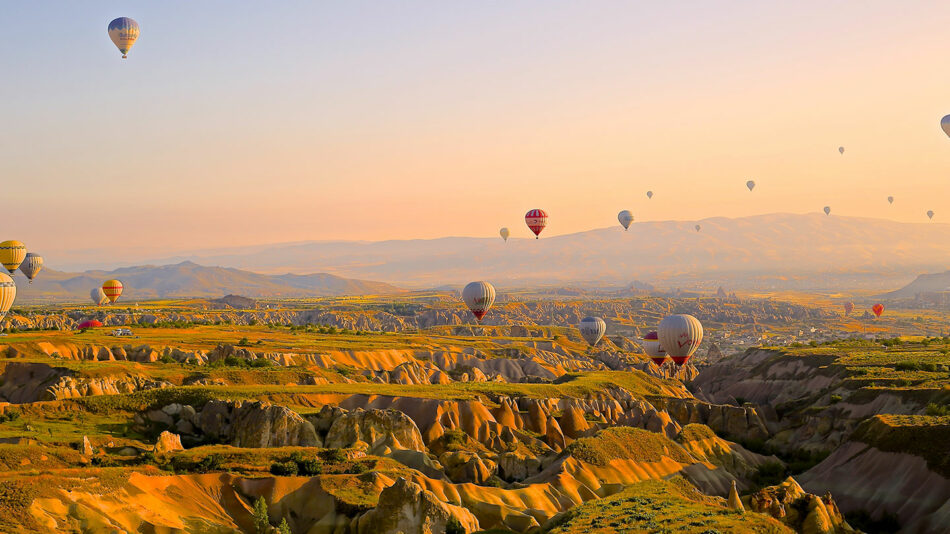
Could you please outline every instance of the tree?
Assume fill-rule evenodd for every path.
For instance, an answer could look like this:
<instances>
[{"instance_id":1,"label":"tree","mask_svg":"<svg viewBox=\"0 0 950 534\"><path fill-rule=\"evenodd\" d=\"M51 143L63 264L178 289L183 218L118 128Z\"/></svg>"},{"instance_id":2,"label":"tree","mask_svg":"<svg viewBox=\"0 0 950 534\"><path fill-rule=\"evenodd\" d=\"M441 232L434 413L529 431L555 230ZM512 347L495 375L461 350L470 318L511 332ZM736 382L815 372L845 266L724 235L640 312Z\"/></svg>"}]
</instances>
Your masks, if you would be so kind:
<instances>
[{"instance_id":1,"label":"tree","mask_svg":"<svg viewBox=\"0 0 950 534\"><path fill-rule=\"evenodd\" d=\"M292 534L292 532L285 518L284 517L278 527L278 530L279 534Z\"/></svg>"},{"instance_id":2,"label":"tree","mask_svg":"<svg viewBox=\"0 0 950 534\"><path fill-rule=\"evenodd\" d=\"M253 516L254 522L257 534L266 534L270 528L270 524L266 501L262 496L254 503Z\"/></svg>"}]
</instances>

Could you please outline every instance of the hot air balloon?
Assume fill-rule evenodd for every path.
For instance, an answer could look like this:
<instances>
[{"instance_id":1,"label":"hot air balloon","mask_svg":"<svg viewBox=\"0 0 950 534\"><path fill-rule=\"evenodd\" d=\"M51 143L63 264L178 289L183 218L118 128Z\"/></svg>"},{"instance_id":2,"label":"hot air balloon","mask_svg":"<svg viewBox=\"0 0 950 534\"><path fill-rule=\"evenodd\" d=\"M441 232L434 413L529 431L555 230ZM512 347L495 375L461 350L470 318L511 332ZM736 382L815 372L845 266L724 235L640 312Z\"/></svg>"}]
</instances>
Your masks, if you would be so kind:
<instances>
[{"instance_id":1,"label":"hot air balloon","mask_svg":"<svg viewBox=\"0 0 950 534\"><path fill-rule=\"evenodd\" d=\"M888 196L887 199L889 203L889 204L893 204L894 200L894 197L892 196Z\"/></svg>"},{"instance_id":2,"label":"hot air balloon","mask_svg":"<svg viewBox=\"0 0 950 534\"><path fill-rule=\"evenodd\" d=\"M703 337L703 329L701 324L695 317L685 314L678 314L665 317L659 325L658 336L660 343L676 364L681 366L687 362L700 345Z\"/></svg>"},{"instance_id":3,"label":"hot air balloon","mask_svg":"<svg viewBox=\"0 0 950 534\"><path fill-rule=\"evenodd\" d=\"M4 273L0 272L0 330L2 330L2 322L14 302L16 295L16 285L11 277Z\"/></svg>"},{"instance_id":4,"label":"hot air balloon","mask_svg":"<svg viewBox=\"0 0 950 534\"><path fill-rule=\"evenodd\" d=\"M946 115L948 116L944 116L941 120L941 127L946 134L946 135L950 136L950 115Z\"/></svg>"},{"instance_id":5,"label":"hot air balloon","mask_svg":"<svg viewBox=\"0 0 950 534\"><path fill-rule=\"evenodd\" d=\"M108 27L108 31L109 37L122 54L123 59L127 59L127 54L134 44L139 35L140 31L139 27L136 21L127 17L120 17L111 21Z\"/></svg>"},{"instance_id":6,"label":"hot air balloon","mask_svg":"<svg viewBox=\"0 0 950 534\"><path fill-rule=\"evenodd\" d=\"M26 248L24 244L15 240L10 240L0 243L0 263L8 270L10 274L14 273L25 258L26 254Z\"/></svg>"},{"instance_id":7,"label":"hot air balloon","mask_svg":"<svg viewBox=\"0 0 950 534\"><path fill-rule=\"evenodd\" d=\"M934 215L934 213L932 210L928 210L927 213L928 218L929 218L931 221Z\"/></svg>"},{"instance_id":8,"label":"hot air balloon","mask_svg":"<svg viewBox=\"0 0 950 534\"><path fill-rule=\"evenodd\" d=\"M39 273L43 266L43 258L38 254L30 252L26 254L24 260L19 267L20 270L29 280L31 284L35 276Z\"/></svg>"},{"instance_id":9,"label":"hot air balloon","mask_svg":"<svg viewBox=\"0 0 950 534\"><path fill-rule=\"evenodd\" d=\"M845 148L843 146L839 146L838 148L839 154L843 155Z\"/></svg>"},{"instance_id":10,"label":"hot air balloon","mask_svg":"<svg viewBox=\"0 0 950 534\"><path fill-rule=\"evenodd\" d=\"M750 180L746 182L746 184L747 188L751 191L753 190L756 184L755 183L753 180Z\"/></svg>"},{"instance_id":11,"label":"hot air balloon","mask_svg":"<svg viewBox=\"0 0 950 534\"><path fill-rule=\"evenodd\" d=\"M651 331L645 335L642 341L642 344L646 353L657 366L662 365L665 361L667 356L665 351L661 346L659 340L657 331Z\"/></svg>"},{"instance_id":12,"label":"hot air balloon","mask_svg":"<svg viewBox=\"0 0 950 534\"><path fill-rule=\"evenodd\" d=\"M506 243L510 234L508 227L504 227L500 229L499 234Z\"/></svg>"},{"instance_id":13,"label":"hot air balloon","mask_svg":"<svg viewBox=\"0 0 950 534\"><path fill-rule=\"evenodd\" d=\"M652 199L653 195L654 195L653 191L648 191L647 190L646 195L648 199Z\"/></svg>"},{"instance_id":14,"label":"hot air balloon","mask_svg":"<svg viewBox=\"0 0 950 534\"><path fill-rule=\"evenodd\" d=\"M85 330L91 328L101 327L104 325L100 321L92 319L94 320L87 320L82 322L77 325L77 329L81 330Z\"/></svg>"},{"instance_id":15,"label":"hot air balloon","mask_svg":"<svg viewBox=\"0 0 950 534\"><path fill-rule=\"evenodd\" d=\"M119 297L122 293L123 289L123 284L118 280L113 279L107 281L103 284L102 289L105 294L109 299L110 303L114 303Z\"/></svg>"},{"instance_id":16,"label":"hot air balloon","mask_svg":"<svg viewBox=\"0 0 950 534\"><path fill-rule=\"evenodd\" d=\"M606 325L603 319L596 317L586 317L580 322L579 329L582 336L588 343L592 347L596 345L603 336L606 330Z\"/></svg>"},{"instance_id":17,"label":"hot air balloon","mask_svg":"<svg viewBox=\"0 0 950 534\"><path fill-rule=\"evenodd\" d=\"M701 229L701 225L697 224L696 223L695 227L694 227L696 232L699 232Z\"/></svg>"},{"instance_id":18,"label":"hot air balloon","mask_svg":"<svg viewBox=\"0 0 950 534\"><path fill-rule=\"evenodd\" d=\"M823 209L823 210L826 215L830 215L831 208L829 207L831 206L825 206Z\"/></svg>"},{"instance_id":19,"label":"hot air balloon","mask_svg":"<svg viewBox=\"0 0 950 534\"><path fill-rule=\"evenodd\" d=\"M872 306L872 312L878 317L880 317L883 313L885 308L883 304L878 303Z\"/></svg>"},{"instance_id":20,"label":"hot air balloon","mask_svg":"<svg viewBox=\"0 0 950 534\"><path fill-rule=\"evenodd\" d=\"M525 221L527 225L536 236L537 239L542 230L546 227L547 214L541 209L532 209L525 214Z\"/></svg>"},{"instance_id":21,"label":"hot air balloon","mask_svg":"<svg viewBox=\"0 0 950 534\"><path fill-rule=\"evenodd\" d=\"M845 312L846 315L850 315L854 309L855 306L854 303L849 301L844 304L844 308Z\"/></svg>"},{"instance_id":22,"label":"hot air balloon","mask_svg":"<svg viewBox=\"0 0 950 534\"><path fill-rule=\"evenodd\" d=\"M90 296L93 302L98 306L100 306L108 301L108 298L105 293L101 287L97 287L91 290Z\"/></svg>"},{"instance_id":23,"label":"hot air balloon","mask_svg":"<svg viewBox=\"0 0 950 534\"><path fill-rule=\"evenodd\" d=\"M618 213L618 219L620 223L626 231L628 229L630 224L634 221L634 217L629 210L624 210Z\"/></svg>"},{"instance_id":24,"label":"hot air balloon","mask_svg":"<svg viewBox=\"0 0 950 534\"><path fill-rule=\"evenodd\" d=\"M491 284L483 281L477 281L469 283L465 286L462 292L462 296L463 300L478 321L480 322L491 307L495 299L495 289Z\"/></svg>"}]
</instances>

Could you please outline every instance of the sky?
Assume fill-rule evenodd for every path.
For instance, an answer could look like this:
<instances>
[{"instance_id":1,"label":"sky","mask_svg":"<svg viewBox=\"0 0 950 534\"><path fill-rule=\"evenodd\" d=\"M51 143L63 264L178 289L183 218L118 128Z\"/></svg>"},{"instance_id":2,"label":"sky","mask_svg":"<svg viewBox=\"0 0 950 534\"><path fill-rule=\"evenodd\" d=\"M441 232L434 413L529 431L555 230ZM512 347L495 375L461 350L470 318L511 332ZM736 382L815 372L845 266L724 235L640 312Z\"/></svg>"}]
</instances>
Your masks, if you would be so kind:
<instances>
[{"instance_id":1,"label":"sky","mask_svg":"<svg viewBox=\"0 0 950 534\"><path fill-rule=\"evenodd\" d=\"M631 209L637 221L684 220L781 212L817 212L829 204L834 213L921 223L932 208L935 222L950 221L950 143L938 123L950 110L950 47L945 46L950 3L862 1L603 2L547 1L422 2L86 1L4 2L0 9L0 198L4 235L48 253L93 248L148 251L157 256L178 251L307 240L370 240L494 235L504 225L518 238L530 235L522 216L530 208L543 208L550 216L547 236L615 225L618 210ZM124 61L105 32L110 20L123 15L138 20L142 35ZM752 193L744 187L749 178L758 184Z\"/></svg>"}]
</instances>

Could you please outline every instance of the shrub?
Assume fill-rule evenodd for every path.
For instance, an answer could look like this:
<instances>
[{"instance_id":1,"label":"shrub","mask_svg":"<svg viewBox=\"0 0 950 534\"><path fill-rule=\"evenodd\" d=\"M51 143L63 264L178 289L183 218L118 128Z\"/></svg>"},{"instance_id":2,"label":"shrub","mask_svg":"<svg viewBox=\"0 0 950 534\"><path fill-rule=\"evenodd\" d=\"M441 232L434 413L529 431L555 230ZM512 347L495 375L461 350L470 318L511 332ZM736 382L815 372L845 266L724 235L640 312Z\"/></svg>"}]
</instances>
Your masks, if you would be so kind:
<instances>
[{"instance_id":1,"label":"shrub","mask_svg":"<svg viewBox=\"0 0 950 534\"><path fill-rule=\"evenodd\" d=\"M275 462L270 467L270 473L276 476L296 476L298 473L298 466L296 462L290 461L285 462Z\"/></svg>"},{"instance_id":2,"label":"shrub","mask_svg":"<svg viewBox=\"0 0 950 534\"><path fill-rule=\"evenodd\" d=\"M267 504L263 497L261 497L254 503L253 518L257 534L266 534L270 529L269 515L267 508Z\"/></svg>"},{"instance_id":3,"label":"shrub","mask_svg":"<svg viewBox=\"0 0 950 534\"><path fill-rule=\"evenodd\" d=\"M926 408L926 414L930 416L946 416L950 415L950 406L946 405L942 405L935 403L929 403Z\"/></svg>"},{"instance_id":4,"label":"shrub","mask_svg":"<svg viewBox=\"0 0 950 534\"><path fill-rule=\"evenodd\" d=\"M468 534L464 527L457 518L451 517L446 525L445 532L447 534Z\"/></svg>"},{"instance_id":5,"label":"shrub","mask_svg":"<svg viewBox=\"0 0 950 534\"><path fill-rule=\"evenodd\" d=\"M830 398L830 403L835 404L841 401L842 401L842 396L838 394L832 394Z\"/></svg>"},{"instance_id":6,"label":"shrub","mask_svg":"<svg viewBox=\"0 0 950 534\"><path fill-rule=\"evenodd\" d=\"M332 464L338 464L346 461L346 456L341 449L328 449L321 452L321 455L326 462Z\"/></svg>"},{"instance_id":7,"label":"shrub","mask_svg":"<svg viewBox=\"0 0 950 534\"><path fill-rule=\"evenodd\" d=\"M247 337L242 337L239 341L237 345L242 347L246 347L251 345Z\"/></svg>"}]
</instances>

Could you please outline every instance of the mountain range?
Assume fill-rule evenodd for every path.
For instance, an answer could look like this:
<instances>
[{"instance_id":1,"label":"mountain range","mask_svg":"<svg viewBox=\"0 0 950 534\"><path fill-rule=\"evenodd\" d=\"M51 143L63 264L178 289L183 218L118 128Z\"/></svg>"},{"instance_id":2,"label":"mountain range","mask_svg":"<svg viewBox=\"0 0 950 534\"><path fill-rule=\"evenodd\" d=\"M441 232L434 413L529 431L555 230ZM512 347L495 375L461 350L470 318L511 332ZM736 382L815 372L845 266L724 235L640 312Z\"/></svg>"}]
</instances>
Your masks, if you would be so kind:
<instances>
[{"instance_id":1,"label":"mountain range","mask_svg":"<svg viewBox=\"0 0 950 534\"><path fill-rule=\"evenodd\" d=\"M88 271L81 273L70 273L44 269L30 285L21 274L17 272L18 302L34 302L42 300L88 300L91 289L114 277L124 283L123 300L175 297L218 297L232 293L253 297L296 297L381 294L394 294L404 292L399 288L386 283L349 279L329 274L299 274L267 275L231 268L203 266L189 261L158 266L151 265L119 268L111 271Z\"/></svg>"}]
</instances>

